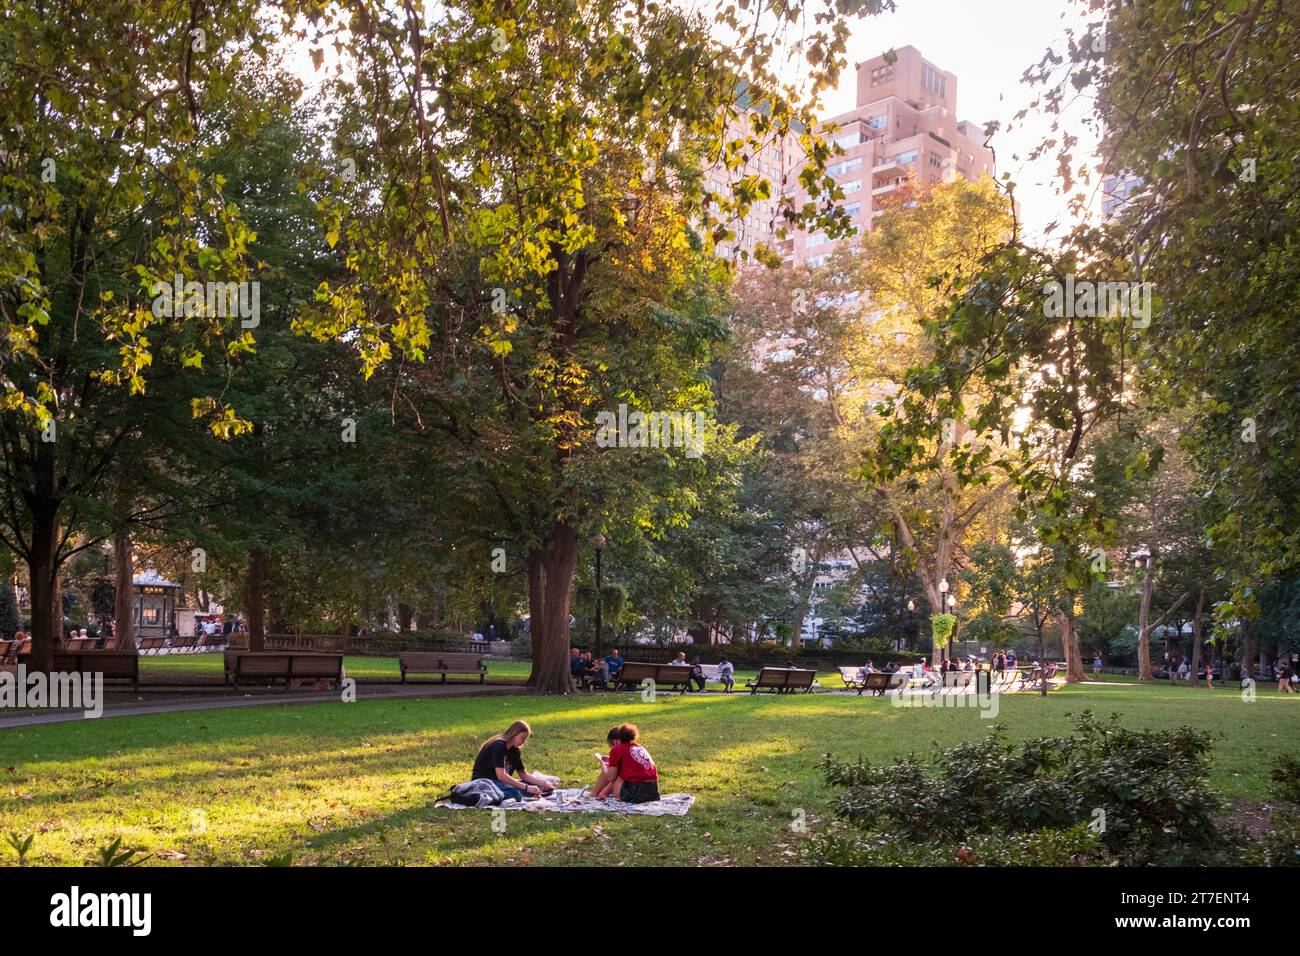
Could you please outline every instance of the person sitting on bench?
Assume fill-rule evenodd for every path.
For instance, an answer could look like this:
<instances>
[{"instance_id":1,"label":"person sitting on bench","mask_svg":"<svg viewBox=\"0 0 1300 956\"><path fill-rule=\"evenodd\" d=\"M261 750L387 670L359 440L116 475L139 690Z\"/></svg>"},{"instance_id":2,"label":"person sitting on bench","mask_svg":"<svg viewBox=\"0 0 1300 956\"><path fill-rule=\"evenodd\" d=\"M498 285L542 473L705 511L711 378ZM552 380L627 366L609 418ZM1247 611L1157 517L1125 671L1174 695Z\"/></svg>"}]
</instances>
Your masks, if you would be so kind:
<instances>
[{"instance_id":1,"label":"person sitting on bench","mask_svg":"<svg viewBox=\"0 0 1300 956\"><path fill-rule=\"evenodd\" d=\"M536 796L551 792L553 788L549 782L528 773L525 769L520 750L532 733L529 724L521 720L515 720L505 731L490 738L482 744L474 762L471 780L489 779L502 789L505 799L522 799L527 796ZM518 773L518 781L511 775Z\"/></svg>"},{"instance_id":2,"label":"person sitting on bench","mask_svg":"<svg viewBox=\"0 0 1300 956\"><path fill-rule=\"evenodd\" d=\"M734 686L734 666L725 656L720 658L717 673L717 680L723 684L724 689L724 693L732 693Z\"/></svg>"},{"instance_id":3,"label":"person sitting on bench","mask_svg":"<svg viewBox=\"0 0 1300 956\"><path fill-rule=\"evenodd\" d=\"M659 800L657 767L647 750L637 740L640 731L633 725L624 723L608 731L607 742L612 746L608 757L601 757L602 770L593 789L596 799L612 798L629 803L643 803Z\"/></svg>"},{"instance_id":4,"label":"person sitting on bench","mask_svg":"<svg viewBox=\"0 0 1300 956\"><path fill-rule=\"evenodd\" d=\"M587 682L586 671L586 662L582 657L581 651L576 647L571 647L570 667L571 677L580 688L585 687Z\"/></svg>"},{"instance_id":5,"label":"person sitting on bench","mask_svg":"<svg viewBox=\"0 0 1300 956\"><path fill-rule=\"evenodd\" d=\"M702 668L699 657L695 656L690 663L691 674L685 689L690 690L690 685L693 681L697 686L697 690L701 692L704 690L706 681Z\"/></svg>"},{"instance_id":6,"label":"person sitting on bench","mask_svg":"<svg viewBox=\"0 0 1300 956\"><path fill-rule=\"evenodd\" d=\"M609 655L603 659L607 665L609 679L613 680L617 678L624 662L618 648L614 648Z\"/></svg>"}]
</instances>

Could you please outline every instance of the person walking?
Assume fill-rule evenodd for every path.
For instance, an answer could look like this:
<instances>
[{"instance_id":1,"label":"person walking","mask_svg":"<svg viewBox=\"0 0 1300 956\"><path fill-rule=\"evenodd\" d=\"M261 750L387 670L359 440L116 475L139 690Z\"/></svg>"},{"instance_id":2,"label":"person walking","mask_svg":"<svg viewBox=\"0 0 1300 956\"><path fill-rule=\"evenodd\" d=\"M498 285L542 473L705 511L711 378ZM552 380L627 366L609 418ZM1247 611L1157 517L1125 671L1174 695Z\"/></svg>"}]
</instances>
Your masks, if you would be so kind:
<instances>
[{"instance_id":1,"label":"person walking","mask_svg":"<svg viewBox=\"0 0 1300 956\"><path fill-rule=\"evenodd\" d=\"M1279 658L1275 663L1274 668L1274 673L1278 682L1277 687L1278 692L1296 693L1290 681L1290 668L1288 663Z\"/></svg>"}]
</instances>

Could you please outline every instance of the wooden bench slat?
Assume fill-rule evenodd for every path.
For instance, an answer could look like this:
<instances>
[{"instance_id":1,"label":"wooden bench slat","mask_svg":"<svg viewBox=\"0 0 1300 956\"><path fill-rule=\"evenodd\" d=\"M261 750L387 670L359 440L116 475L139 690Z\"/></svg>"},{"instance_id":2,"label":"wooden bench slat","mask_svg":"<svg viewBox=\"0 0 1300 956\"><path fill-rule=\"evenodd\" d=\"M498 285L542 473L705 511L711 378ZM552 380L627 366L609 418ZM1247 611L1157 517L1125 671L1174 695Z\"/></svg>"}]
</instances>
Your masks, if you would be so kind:
<instances>
[{"instance_id":1,"label":"wooden bench slat","mask_svg":"<svg viewBox=\"0 0 1300 956\"><path fill-rule=\"evenodd\" d=\"M482 655L468 652L427 651L429 652L407 652L399 654L399 667L401 674L401 681L405 684L407 673L439 674L444 684L447 674L478 676L481 684L486 682L486 664Z\"/></svg>"},{"instance_id":2,"label":"wooden bench slat","mask_svg":"<svg viewBox=\"0 0 1300 956\"><path fill-rule=\"evenodd\" d=\"M228 683L232 680L237 690L241 677L283 679L286 692L294 679L318 680L327 678L337 684L343 678L343 655L314 652L242 651L228 651L224 654L225 677Z\"/></svg>"}]
</instances>

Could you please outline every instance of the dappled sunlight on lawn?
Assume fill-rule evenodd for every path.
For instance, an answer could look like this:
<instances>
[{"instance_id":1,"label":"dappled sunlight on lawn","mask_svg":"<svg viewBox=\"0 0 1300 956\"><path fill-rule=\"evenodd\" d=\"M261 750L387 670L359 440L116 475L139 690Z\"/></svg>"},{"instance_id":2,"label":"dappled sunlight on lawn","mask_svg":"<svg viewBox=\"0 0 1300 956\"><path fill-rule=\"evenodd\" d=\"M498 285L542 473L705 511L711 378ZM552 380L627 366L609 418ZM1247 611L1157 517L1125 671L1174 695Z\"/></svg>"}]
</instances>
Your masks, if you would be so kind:
<instances>
[{"instance_id":1,"label":"dappled sunlight on lawn","mask_svg":"<svg viewBox=\"0 0 1300 956\"><path fill-rule=\"evenodd\" d=\"M31 863L84 864L115 838L154 855L153 862L256 864L290 852L294 863L541 863L755 861L767 845L780 848L768 862L794 859L789 824L796 809L823 821L830 809L819 766L825 754L880 763L985 736L996 722L1014 739L1069 732L1069 712L1124 713L1127 726L1159 728L1188 724L1222 734L1214 753L1214 784L1229 795L1262 795L1272 754L1288 749L1300 725L1297 701L1263 693L1249 706L1236 694L1152 685L1115 684L1004 698L997 720L981 719L975 709L900 709L886 699L820 695L662 695L650 704L634 693L560 698L524 696L315 704L110 719L0 731L0 832L34 833ZM636 724L661 770L663 792L690 792L698 799L686 818L659 818L602 814L511 813L505 835L490 830L491 813L434 809L433 802L467 777L480 743L519 717L530 721L536 732L523 751L529 769L557 775L570 787L593 783L608 729L625 720Z\"/></svg>"}]
</instances>

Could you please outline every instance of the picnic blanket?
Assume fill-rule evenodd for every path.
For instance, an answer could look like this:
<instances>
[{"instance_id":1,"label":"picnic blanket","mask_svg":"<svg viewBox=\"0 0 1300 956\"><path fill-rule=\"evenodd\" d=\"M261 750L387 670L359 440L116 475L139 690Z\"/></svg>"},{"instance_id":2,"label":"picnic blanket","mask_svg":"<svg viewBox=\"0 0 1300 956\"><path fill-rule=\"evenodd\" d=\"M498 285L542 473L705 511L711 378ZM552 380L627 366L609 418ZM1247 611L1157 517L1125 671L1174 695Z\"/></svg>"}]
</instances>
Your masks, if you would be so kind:
<instances>
[{"instance_id":1,"label":"picnic blanket","mask_svg":"<svg viewBox=\"0 0 1300 956\"><path fill-rule=\"evenodd\" d=\"M590 788L575 789L558 789L545 796L529 800L509 800L499 805L501 809L537 812L581 813L604 812L656 816L685 816L696 799L690 794L681 793L662 795L659 800L645 803L635 804L609 799L596 799L590 792ZM440 799L434 806L457 810L490 809L466 806Z\"/></svg>"}]
</instances>

